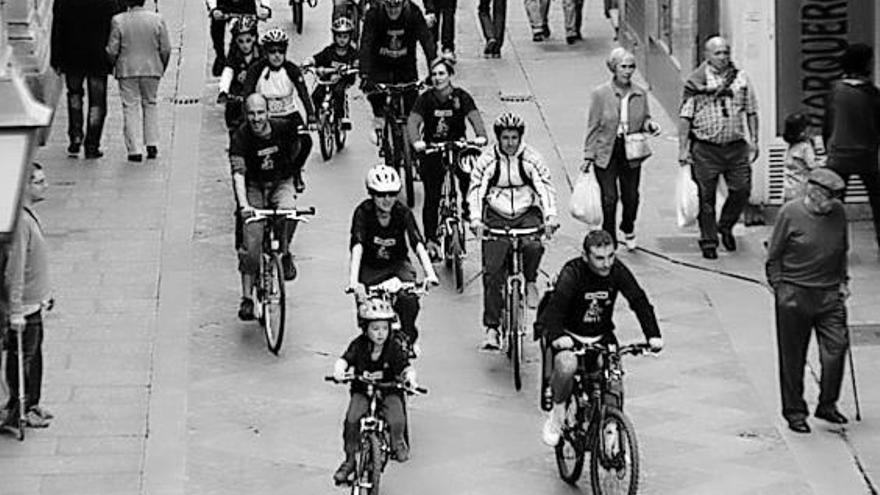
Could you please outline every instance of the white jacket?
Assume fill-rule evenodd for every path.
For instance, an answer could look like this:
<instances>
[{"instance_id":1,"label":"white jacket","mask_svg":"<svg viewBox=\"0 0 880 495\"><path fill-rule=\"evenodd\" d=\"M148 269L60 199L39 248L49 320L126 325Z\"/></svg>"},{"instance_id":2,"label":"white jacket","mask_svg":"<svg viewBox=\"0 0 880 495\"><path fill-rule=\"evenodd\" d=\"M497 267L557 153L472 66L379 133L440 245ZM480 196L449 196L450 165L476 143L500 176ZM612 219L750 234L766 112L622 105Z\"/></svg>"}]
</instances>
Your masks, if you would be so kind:
<instances>
[{"instance_id":1,"label":"white jacket","mask_svg":"<svg viewBox=\"0 0 880 495\"><path fill-rule=\"evenodd\" d=\"M508 157L495 146L485 150L477 160L472 171L468 199L471 206L471 218L482 221L483 205L487 206L503 217L512 218L520 216L532 206L537 206L542 210L545 220L551 216L556 216L556 195L549 171L539 153L529 145L523 143L512 157ZM492 183L497 173L497 183ZM522 177L521 168L527 177Z\"/></svg>"}]
</instances>

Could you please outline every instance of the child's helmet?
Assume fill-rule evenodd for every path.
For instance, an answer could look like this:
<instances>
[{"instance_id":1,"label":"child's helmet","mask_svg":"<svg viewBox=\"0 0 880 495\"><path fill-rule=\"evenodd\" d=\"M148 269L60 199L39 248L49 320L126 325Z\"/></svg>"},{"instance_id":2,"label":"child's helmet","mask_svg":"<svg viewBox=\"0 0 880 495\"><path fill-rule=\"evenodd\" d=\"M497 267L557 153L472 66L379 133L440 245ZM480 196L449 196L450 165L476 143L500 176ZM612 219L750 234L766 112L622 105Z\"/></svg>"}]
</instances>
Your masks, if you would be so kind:
<instances>
[{"instance_id":1,"label":"child's helmet","mask_svg":"<svg viewBox=\"0 0 880 495\"><path fill-rule=\"evenodd\" d=\"M354 31L354 26L351 20L346 17L340 17L333 21L331 27L331 31L336 34L350 33Z\"/></svg>"},{"instance_id":2,"label":"child's helmet","mask_svg":"<svg viewBox=\"0 0 880 495\"><path fill-rule=\"evenodd\" d=\"M368 322L380 320L391 321L395 319L396 315L389 301L382 298L371 298L360 304L358 308L358 321L360 326L365 329Z\"/></svg>"}]
</instances>

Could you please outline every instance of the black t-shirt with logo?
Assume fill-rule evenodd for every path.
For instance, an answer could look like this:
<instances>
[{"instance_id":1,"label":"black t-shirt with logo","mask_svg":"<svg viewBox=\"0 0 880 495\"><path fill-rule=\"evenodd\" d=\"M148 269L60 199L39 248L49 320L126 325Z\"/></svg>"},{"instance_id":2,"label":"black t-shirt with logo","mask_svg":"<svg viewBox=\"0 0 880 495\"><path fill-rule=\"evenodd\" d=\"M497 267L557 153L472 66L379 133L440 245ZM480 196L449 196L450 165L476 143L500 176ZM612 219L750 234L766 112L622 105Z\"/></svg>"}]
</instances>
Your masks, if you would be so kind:
<instances>
[{"instance_id":1,"label":"black t-shirt with logo","mask_svg":"<svg viewBox=\"0 0 880 495\"><path fill-rule=\"evenodd\" d=\"M384 268L409 260L407 242L414 249L417 244L424 241L414 216L409 208L399 202L395 203L391 211L391 218L388 226L384 227L379 223L375 204L372 199L366 199L355 210L352 221L350 247L360 243L363 247L362 263L372 268Z\"/></svg>"},{"instance_id":2,"label":"black t-shirt with logo","mask_svg":"<svg viewBox=\"0 0 880 495\"><path fill-rule=\"evenodd\" d=\"M466 117L470 112L478 110L471 95L461 88L454 87L447 99L441 100L437 90L429 90L421 94L415 102L412 111L422 116L424 123L423 132L424 140L430 142L452 141L464 138L466 134Z\"/></svg>"},{"instance_id":3,"label":"black t-shirt with logo","mask_svg":"<svg viewBox=\"0 0 880 495\"><path fill-rule=\"evenodd\" d=\"M357 50L353 44L349 44L341 55L336 49L337 45L333 43L323 49L313 56L315 67L334 68L346 65L354 65L357 60L358 56Z\"/></svg>"},{"instance_id":4,"label":"black t-shirt with logo","mask_svg":"<svg viewBox=\"0 0 880 495\"><path fill-rule=\"evenodd\" d=\"M255 135L249 124L245 124L238 128L232 137L229 150L230 157L242 157L244 161L244 167L238 167L233 161L233 172L243 173L248 183L258 183L282 180L292 177L294 170L294 166L292 158L297 135L296 128L291 121L280 119L269 119L271 130L270 136L266 138Z\"/></svg>"},{"instance_id":5,"label":"black t-shirt with logo","mask_svg":"<svg viewBox=\"0 0 880 495\"><path fill-rule=\"evenodd\" d=\"M383 381L392 381L400 377L401 373L409 366L409 362L406 351L402 348L398 341L390 336L386 340L378 360L373 360L371 356L373 344L365 334L361 334L351 342L342 357L354 370L355 374L361 374L373 379ZM366 386L358 382L352 382L351 392L365 392Z\"/></svg>"}]
</instances>

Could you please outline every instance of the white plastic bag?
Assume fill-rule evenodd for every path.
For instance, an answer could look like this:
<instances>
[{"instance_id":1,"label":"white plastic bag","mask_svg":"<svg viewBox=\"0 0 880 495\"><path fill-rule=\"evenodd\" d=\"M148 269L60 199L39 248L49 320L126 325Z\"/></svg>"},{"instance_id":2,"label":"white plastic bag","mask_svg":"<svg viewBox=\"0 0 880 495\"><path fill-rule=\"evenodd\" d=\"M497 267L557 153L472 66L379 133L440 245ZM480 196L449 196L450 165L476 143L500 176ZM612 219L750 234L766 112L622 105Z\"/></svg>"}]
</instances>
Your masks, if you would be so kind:
<instances>
[{"instance_id":1,"label":"white plastic bag","mask_svg":"<svg viewBox=\"0 0 880 495\"><path fill-rule=\"evenodd\" d=\"M602 228L603 218L600 187L595 175L594 167L587 172L582 172L579 176L575 184L571 195L569 208L572 216L576 219L588 226L590 230Z\"/></svg>"},{"instance_id":2,"label":"white plastic bag","mask_svg":"<svg viewBox=\"0 0 880 495\"><path fill-rule=\"evenodd\" d=\"M692 225L696 222L699 211L699 197L697 184L693 180L691 176L691 165L679 166L679 173L676 184L676 206L677 224L680 229Z\"/></svg>"}]
</instances>

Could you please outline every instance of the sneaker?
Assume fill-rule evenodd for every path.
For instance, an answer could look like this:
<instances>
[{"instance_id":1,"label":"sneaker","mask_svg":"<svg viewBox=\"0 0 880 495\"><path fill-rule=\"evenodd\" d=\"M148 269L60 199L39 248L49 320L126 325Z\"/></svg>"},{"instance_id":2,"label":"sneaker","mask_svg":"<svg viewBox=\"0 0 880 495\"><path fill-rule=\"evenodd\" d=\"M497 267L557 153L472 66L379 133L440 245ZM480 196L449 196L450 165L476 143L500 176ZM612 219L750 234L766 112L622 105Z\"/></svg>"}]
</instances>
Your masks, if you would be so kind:
<instances>
[{"instance_id":1,"label":"sneaker","mask_svg":"<svg viewBox=\"0 0 880 495\"><path fill-rule=\"evenodd\" d=\"M45 408L39 405L35 405L30 408L30 412L31 411L35 413L42 418L46 420L50 420L54 418L53 414Z\"/></svg>"},{"instance_id":2,"label":"sneaker","mask_svg":"<svg viewBox=\"0 0 880 495\"><path fill-rule=\"evenodd\" d=\"M486 43L485 47L483 52L484 56L491 57L496 51L498 47L497 39L491 37Z\"/></svg>"},{"instance_id":3,"label":"sneaker","mask_svg":"<svg viewBox=\"0 0 880 495\"><path fill-rule=\"evenodd\" d=\"M35 412L31 410L26 413L25 418L25 423L27 427L32 428L45 428L51 425L49 421L41 417Z\"/></svg>"},{"instance_id":4,"label":"sneaker","mask_svg":"<svg viewBox=\"0 0 880 495\"><path fill-rule=\"evenodd\" d=\"M289 253L285 253L287 254L282 255L282 265L284 276L285 281L291 281L295 279L297 275L297 271L294 263L292 255Z\"/></svg>"},{"instance_id":5,"label":"sneaker","mask_svg":"<svg viewBox=\"0 0 880 495\"><path fill-rule=\"evenodd\" d=\"M85 159L98 159L104 156L104 153L98 149L86 149L84 155Z\"/></svg>"},{"instance_id":6,"label":"sneaker","mask_svg":"<svg viewBox=\"0 0 880 495\"><path fill-rule=\"evenodd\" d=\"M540 32L535 32L537 33L533 33L533 42L543 42L545 38L545 36Z\"/></svg>"},{"instance_id":7,"label":"sneaker","mask_svg":"<svg viewBox=\"0 0 880 495\"><path fill-rule=\"evenodd\" d=\"M566 36L566 42L568 45L572 45L578 41L578 37L574 35L568 35L570 36Z\"/></svg>"},{"instance_id":8,"label":"sneaker","mask_svg":"<svg viewBox=\"0 0 880 495\"><path fill-rule=\"evenodd\" d=\"M484 341L481 347L481 350L486 351L499 351L501 348L501 344L500 333L497 328L487 327L486 332L486 336Z\"/></svg>"},{"instance_id":9,"label":"sneaker","mask_svg":"<svg viewBox=\"0 0 880 495\"><path fill-rule=\"evenodd\" d=\"M433 240L429 240L426 245L426 249L432 262L438 262L442 260L442 252L438 242Z\"/></svg>"},{"instance_id":10,"label":"sneaker","mask_svg":"<svg viewBox=\"0 0 880 495\"><path fill-rule=\"evenodd\" d=\"M526 303L529 309L536 309L538 305L539 299L539 295L537 287L535 282L527 282L525 287L526 291Z\"/></svg>"},{"instance_id":11,"label":"sneaker","mask_svg":"<svg viewBox=\"0 0 880 495\"><path fill-rule=\"evenodd\" d=\"M549 28L549 26L545 25L542 29L542 33L545 39L546 38L550 38L551 34L551 32Z\"/></svg>"},{"instance_id":12,"label":"sneaker","mask_svg":"<svg viewBox=\"0 0 880 495\"><path fill-rule=\"evenodd\" d=\"M158 150L157 146L146 146L147 155L147 159L156 159L158 154Z\"/></svg>"},{"instance_id":13,"label":"sneaker","mask_svg":"<svg viewBox=\"0 0 880 495\"><path fill-rule=\"evenodd\" d=\"M413 343L411 347L411 352L410 350L411 358L411 359L415 359L419 358L422 354L421 346L417 343Z\"/></svg>"},{"instance_id":14,"label":"sneaker","mask_svg":"<svg viewBox=\"0 0 880 495\"><path fill-rule=\"evenodd\" d=\"M75 142L71 142L67 148L67 152L69 157L76 157L78 156L80 151L81 143Z\"/></svg>"},{"instance_id":15,"label":"sneaker","mask_svg":"<svg viewBox=\"0 0 880 495\"><path fill-rule=\"evenodd\" d=\"M134 154L128 154L127 159L130 162L142 162L143 158L142 154L138 153Z\"/></svg>"},{"instance_id":16,"label":"sneaker","mask_svg":"<svg viewBox=\"0 0 880 495\"><path fill-rule=\"evenodd\" d=\"M403 442L393 449L393 456L396 461L402 463L406 462L409 458L409 450L407 444Z\"/></svg>"},{"instance_id":17,"label":"sneaker","mask_svg":"<svg viewBox=\"0 0 880 495\"><path fill-rule=\"evenodd\" d=\"M346 484L348 482L351 475L355 469L355 462L354 457L347 457L346 458L333 475L334 483L338 485Z\"/></svg>"},{"instance_id":18,"label":"sneaker","mask_svg":"<svg viewBox=\"0 0 880 495\"><path fill-rule=\"evenodd\" d=\"M254 319L254 304L252 299L247 297L242 297L239 308L238 312L238 316L240 320L245 321L249 321Z\"/></svg>"},{"instance_id":19,"label":"sneaker","mask_svg":"<svg viewBox=\"0 0 880 495\"><path fill-rule=\"evenodd\" d=\"M442 50L442 56L447 59L451 60L452 62L456 62L456 57L455 52L451 49L446 48Z\"/></svg>"},{"instance_id":20,"label":"sneaker","mask_svg":"<svg viewBox=\"0 0 880 495\"><path fill-rule=\"evenodd\" d=\"M345 131L349 131L352 130L352 124L350 119L346 117L345 117L341 119L340 124L340 128Z\"/></svg>"},{"instance_id":21,"label":"sneaker","mask_svg":"<svg viewBox=\"0 0 880 495\"><path fill-rule=\"evenodd\" d=\"M561 430L561 426L558 420L557 408L561 406L555 404L553 410L549 412L542 429L542 440L548 447L556 447L560 440L562 432Z\"/></svg>"},{"instance_id":22,"label":"sneaker","mask_svg":"<svg viewBox=\"0 0 880 495\"><path fill-rule=\"evenodd\" d=\"M18 426L17 422L5 422L0 425L0 433L7 434L21 439L21 432Z\"/></svg>"},{"instance_id":23,"label":"sneaker","mask_svg":"<svg viewBox=\"0 0 880 495\"><path fill-rule=\"evenodd\" d=\"M633 232L628 234L624 234L624 244L629 251L634 251L637 247L637 243L636 236Z\"/></svg>"}]
</instances>

